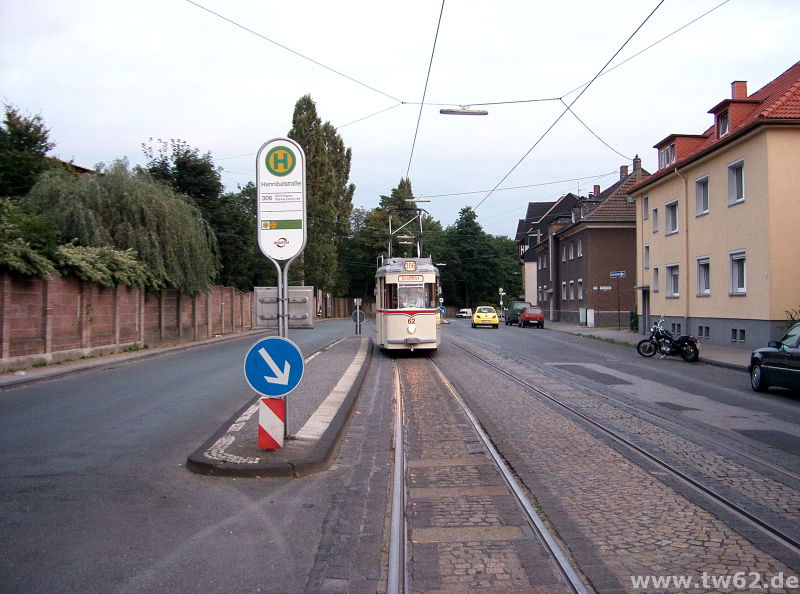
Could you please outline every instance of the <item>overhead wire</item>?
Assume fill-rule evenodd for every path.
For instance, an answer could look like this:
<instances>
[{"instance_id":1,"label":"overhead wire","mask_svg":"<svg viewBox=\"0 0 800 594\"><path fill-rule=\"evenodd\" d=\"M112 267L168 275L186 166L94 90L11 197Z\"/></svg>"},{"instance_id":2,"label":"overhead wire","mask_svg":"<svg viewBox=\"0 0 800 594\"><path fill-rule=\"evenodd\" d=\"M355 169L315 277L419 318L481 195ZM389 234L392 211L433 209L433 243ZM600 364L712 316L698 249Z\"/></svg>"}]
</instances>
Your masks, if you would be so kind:
<instances>
[{"instance_id":1,"label":"overhead wire","mask_svg":"<svg viewBox=\"0 0 800 594\"><path fill-rule=\"evenodd\" d=\"M605 71L600 75L603 76L609 73L657 45L708 15L721 7L731 0L723 0L722 2L665 36L656 41ZM564 97L567 97L590 83L584 83L564 94Z\"/></svg>"},{"instance_id":2,"label":"overhead wire","mask_svg":"<svg viewBox=\"0 0 800 594\"><path fill-rule=\"evenodd\" d=\"M561 101L570 113L596 138L605 146L618 155L628 160L628 161L632 161L632 158L623 154L611 146L590 128L562 99Z\"/></svg>"},{"instance_id":3,"label":"overhead wire","mask_svg":"<svg viewBox=\"0 0 800 594\"><path fill-rule=\"evenodd\" d=\"M413 140L406 173L406 178L408 179L419 129L428 85L437 42L445 4L445 0L442 0L442 2L435 35L428 68L419 112Z\"/></svg>"},{"instance_id":4,"label":"overhead wire","mask_svg":"<svg viewBox=\"0 0 800 594\"><path fill-rule=\"evenodd\" d=\"M383 91L365 83L324 64L270 38L212 10L192 0L185 0L190 4L207 12L247 32L279 47L301 58L325 69L333 73L370 90L385 96L402 104L403 101Z\"/></svg>"},{"instance_id":5,"label":"overhead wire","mask_svg":"<svg viewBox=\"0 0 800 594\"><path fill-rule=\"evenodd\" d=\"M663 4L665 0L660 0L657 5L597 73L578 95L566 108L528 150L502 178L495 186L472 210L474 211L484 203L494 192L518 167L570 110L573 105L578 101L622 50Z\"/></svg>"},{"instance_id":6,"label":"overhead wire","mask_svg":"<svg viewBox=\"0 0 800 594\"><path fill-rule=\"evenodd\" d=\"M567 107L553 124L498 183L488 193L473 209L480 207L494 192L531 187L560 182L546 182L542 184L533 184L511 188L498 188L501 183L519 166L568 111L591 133L608 148L624 158L630 159L612 147L596 134L571 108L596 79L618 68L727 4L731 0L724 0L710 9L612 67L607 67L663 3L662 0L614 55L599 73L589 81L566 93L561 97L489 102L459 103L425 103L423 93L423 101L418 103L405 101L343 73L261 34L192 0L185 0L190 4L238 28L258 37L352 82L392 99L396 104L338 127L342 128L384 113L403 105L420 105L420 113L415 134L415 144L423 106L446 106L461 105L478 106L501 105L552 101L560 101ZM464 195L474 193L481 193L487 190L436 195L427 197L438 197ZM568 106L564 99L579 90L584 89ZM218 160L234 159L256 154L247 152L246 154L219 158ZM443 0L437 31L437 39L444 6ZM434 57L432 51L431 64Z\"/></svg>"}]
</instances>

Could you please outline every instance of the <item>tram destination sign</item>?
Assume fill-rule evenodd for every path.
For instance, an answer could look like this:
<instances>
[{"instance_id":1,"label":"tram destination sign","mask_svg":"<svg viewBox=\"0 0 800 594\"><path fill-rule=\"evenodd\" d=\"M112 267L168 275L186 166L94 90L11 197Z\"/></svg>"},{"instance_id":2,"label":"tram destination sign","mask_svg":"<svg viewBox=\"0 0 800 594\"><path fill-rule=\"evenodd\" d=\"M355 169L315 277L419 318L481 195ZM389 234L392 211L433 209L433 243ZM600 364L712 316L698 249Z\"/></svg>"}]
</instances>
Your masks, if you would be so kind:
<instances>
[{"instance_id":1,"label":"tram destination sign","mask_svg":"<svg viewBox=\"0 0 800 594\"><path fill-rule=\"evenodd\" d=\"M275 138L263 144L257 154L257 228L259 248L268 258L279 261L292 259L303 251L307 238L306 203L306 178L305 155L299 144L289 138Z\"/></svg>"}]
</instances>

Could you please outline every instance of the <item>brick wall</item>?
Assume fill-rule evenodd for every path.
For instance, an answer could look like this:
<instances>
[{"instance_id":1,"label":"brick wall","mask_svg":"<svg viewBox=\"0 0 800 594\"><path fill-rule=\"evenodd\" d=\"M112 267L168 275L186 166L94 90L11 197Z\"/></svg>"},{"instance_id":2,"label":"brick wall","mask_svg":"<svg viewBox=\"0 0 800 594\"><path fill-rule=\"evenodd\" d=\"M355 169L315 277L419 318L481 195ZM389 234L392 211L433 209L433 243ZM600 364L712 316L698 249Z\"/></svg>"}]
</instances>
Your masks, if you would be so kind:
<instances>
[{"instance_id":1,"label":"brick wall","mask_svg":"<svg viewBox=\"0 0 800 594\"><path fill-rule=\"evenodd\" d=\"M214 286L208 293L192 296L180 295L174 290L163 292L159 295L147 295L144 290L123 286L108 288L70 277L54 277L47 281L14 274L0 273L0 370L30 366L38 361L51 362L116 351L136 344L153 346L184 342L250 330L252 325L252 293L238 291L230 287Z\"/></svg>"}]
</instances>

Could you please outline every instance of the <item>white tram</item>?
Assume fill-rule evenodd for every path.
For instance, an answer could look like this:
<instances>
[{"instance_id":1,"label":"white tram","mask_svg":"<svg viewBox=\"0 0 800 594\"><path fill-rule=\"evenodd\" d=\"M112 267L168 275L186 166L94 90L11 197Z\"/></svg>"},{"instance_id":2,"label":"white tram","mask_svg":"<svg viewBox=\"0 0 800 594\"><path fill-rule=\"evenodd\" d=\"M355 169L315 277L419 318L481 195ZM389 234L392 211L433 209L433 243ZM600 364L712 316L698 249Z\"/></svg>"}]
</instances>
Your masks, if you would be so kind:
<instances>
[{"instance_id":1,"label":"white tram","mask_svg":"<svg viewBox=\"0 0 800 594\"><path fill-rule=\"evenodd\" d=\"M376 339L379 346L384 349L413 351L417 349L435 350L440 345L439 280L439 272L430 258L417 258L397 257L384 259L376 274Z\"/></svg>"}]
</instances>

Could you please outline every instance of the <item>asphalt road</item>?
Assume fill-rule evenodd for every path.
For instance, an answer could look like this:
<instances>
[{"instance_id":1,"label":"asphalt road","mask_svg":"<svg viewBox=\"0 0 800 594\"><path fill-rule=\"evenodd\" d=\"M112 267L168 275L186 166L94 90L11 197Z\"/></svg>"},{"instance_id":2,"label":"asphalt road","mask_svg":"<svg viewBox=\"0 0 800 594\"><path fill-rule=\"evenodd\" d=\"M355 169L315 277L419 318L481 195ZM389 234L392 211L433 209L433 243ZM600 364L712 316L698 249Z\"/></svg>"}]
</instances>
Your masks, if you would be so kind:
<instances>
[{"instance_id":1,"label":"asphalt road","mask_svg":"<svg viewBox=\"0 0 800 594\"><path fill-rule=\"evenodd\" d=\"M258 592L304 592L310 575L319 575L322 560L333 576L342 562L335 548L367 506L368 497L385 494L387 463L375 456L372 467L353 463L355 459L390 447L381 423L354 433L331 470L301 479L240 479L200 476L184 469L185 458L253 397L242 373L244 353L260 336L251 336L65 376L0 392L0 590L19 592ZM749 390L745 373L702 365L689 365L677 359L641 359L632 349L551 331L510 327L470 329L469 320L458 320L444 327L444 337L455 333L548 366L576 382L621 392L725 431L734 431L796 454L800 428L800 401L796 394L781 391L758 396ZM289 333L306 355L354 330L350 319L317 324L315 330ZM382 403L391 391L391 374L374 361L365 388L374 402ZM342 532L331 531L338 507L351 509L338 524ZM351 566L366 563L365 551L351 550ZM354 424L372 422L366 407ZM368 545L376 556L380 549L376 543ZM357 444L361 435L373 440ZM358 488L368 494L359 500ZM365 393L358 407L369 401Z\"/></svg>"},{"instance_id":2,"label":"asphalt road","mask_svg":"<svg viewBox=\"0 0 800 594\"><path fill-rule=\"evenodd\" d=\"M487 328L470 328L470 320L458 319L446 327L448 331L496 346L517 356L548 365L577 382L589 381L646 402L657 404L689 419L710 425L724 431L733 431L800 457L800 393L786 390L773 390L759 395L751 390L747 374L740 371L702 364L688 364L675 357L646 359L639 356L632 347L606 343L551 330L501 325L499 329Z\"/></svg>"},{"instance_id":3,"label":"asphalt road","mask_svg":"<svg viewBox=\"0 0 800 594\"><path fill-rule=\"evenodd\" d=\"M240 480L199 476L184 469L185 458L253 396L242 375L244 353L261 335L252 336L70 375L0 392L0 590L19 592L248 591L301 591L315 554L320 531L339 477L329 473L300 480ZM289 336L306 355L353 331L351 320L318 323L315 330L290 331Z\"/></svg>"}]
</instances>

